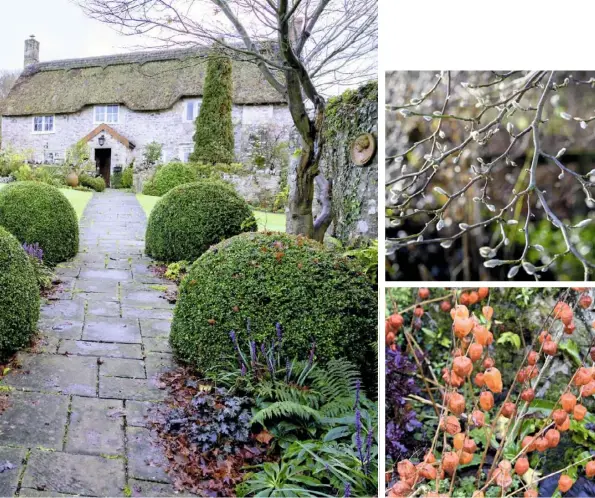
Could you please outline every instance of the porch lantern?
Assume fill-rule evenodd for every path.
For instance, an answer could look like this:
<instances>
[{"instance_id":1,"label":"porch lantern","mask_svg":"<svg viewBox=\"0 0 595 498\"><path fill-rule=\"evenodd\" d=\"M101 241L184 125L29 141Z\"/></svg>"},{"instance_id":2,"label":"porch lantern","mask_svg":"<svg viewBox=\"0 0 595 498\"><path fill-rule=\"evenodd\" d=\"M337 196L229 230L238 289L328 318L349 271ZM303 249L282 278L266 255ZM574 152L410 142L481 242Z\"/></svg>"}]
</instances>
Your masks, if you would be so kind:
<instances>
[{"instance_id":1,"label":"porch lantern","mask_svg":"<svg viewBox=\"0 0 595 498\"><path fill-rule=\"evenodd\" d=\"M102 147L105 143L105 135L102 134L98 139L98 145Z\"/></svg>"}]
</instances>

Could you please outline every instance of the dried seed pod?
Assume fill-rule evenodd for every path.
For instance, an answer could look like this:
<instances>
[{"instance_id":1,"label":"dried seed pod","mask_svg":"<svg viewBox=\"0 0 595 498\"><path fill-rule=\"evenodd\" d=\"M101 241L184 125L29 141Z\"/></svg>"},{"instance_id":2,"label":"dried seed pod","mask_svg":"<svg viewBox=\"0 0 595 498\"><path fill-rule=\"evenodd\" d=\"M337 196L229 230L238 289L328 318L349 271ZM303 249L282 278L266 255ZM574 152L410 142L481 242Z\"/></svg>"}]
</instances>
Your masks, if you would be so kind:
<instances>
[{"instance_id":1,"label":"dried seed pod","mask_svg":"<svg viewBox=\"0 0 595 498\"><path fill-rule=\"evenodd\" d=\"M589 478L591 478L595 476L595 461L593 460L592 460L588 462L585 467L586 476Z\"/></svg>"},{"instance_id":2,"label":"dried seed pod","mask_svg":"<svg viewBox=\"0 0 595 498\"><path fill-rule=\"evenodd\" d=\"M485 411L489 411L494 405L494 398L492 393L488 391L483 391L480 395L480 401L479 399L480 407Z\"/></svg>"},{"instance_id":3,"label":"dried seed pod","mask_svg":"<svg viewBox=\"0 0 595 498\"><path fill-rule=\"evenodd\" d=\"M585 367L580 367L575 374L573 381L576 386L583 386L587 384L592 381L592 376L590 370Z\"/></svg>"},{"instance_id":4,"label":"dried seed pod","mask_svg":"<svg viewBox=\"0 0 595 498\"><path fill-rule=\"evenodd\" d=\"M566 308L559 314L559 318L562 322L564 325L568 325L573 321L574 315L572 309L568 308Z\"/></svg>"},{"instance_id":5,"label":"dried seed pod","mask_svg":"<svg viewBox=\"0 0 595 498\"><path fill-rule=\"evenodd\" d=\"M576 323L572 322L571 323L565 326L563 332L568 335L572 335L576 328L575 324Z\"/></svg>"},{"instance_id":6,"label":"dried seed pod","mask_svg":"<svg viewBox=\"0 0 595 498\"><path fill-rule=\"evenodd\" d=\"M467 353L472 362L478 361L482 356L483 354L483 346L478 343L474 343L469 346Z\"/></svg>"},{"instance_id":7,"label":"dried seed pod","mask_svg":"<svg viewBox=\"0 0 595 498\"><path fill-rule=\"evenodd\" d=\"M516 377L517 381L521 384L524 384L527 380L527 373L525 369L523 368L521 368L518 372Z\"/></svg>"},{"instance_id":8,"label":"dried seed pod","mask_svg":"<svg viewBox=\"0 0 595 498\"><path fill-rule=\"evenodd\" d=\"M454 452L444 452L442 460L442 467L446 473L452 476L456 469L459 463L459 456Z\"/></svg>"},{"instance_id":9,"label":"dried seed pod","mask_svg":"<svg viewBox=\"0 0 595 498\"><path fill-rule=\"evenodd\" d=\"M444 312L449 312L451 309L451 304L449 301L445 300L440 303L440 309Z\"/></svg>"},{"instance_id":10,"label":"dried seed pod","mask_svg":"<svg viewBox=\"0 0 595 498\"><path fill-rule=\"evenodd\" d=\"M390 489L388 495L389 498L407 498L411 494L412 488L409 484L403 481L397 481Z\"/></svg>"},{"instance_id":11,"label":"dried seed pod","mask_svg":"<svg viewBox=\"0 0 595 498\"><path fill-rule=\"evenodd\" d=\"M389 346L393 344L395 339L395 334L392 332L390 332L386 334L386 345Z\"/></svg>"},{"instance_id":12,"label":"dried seed pod","mask_svg":"<svg viewBox=\"0 0 595 498\"><path fill-rule=\"evenodd\" d=\"M469 293L465 292L464 292L460 294L459 299L459 300L461 304L466 306L471 304L470 301Z\"/></svg>"},{"instance_id":13,"label":"dried seed pod","mask_svg":"<svg viewBox=\"0 0 595 498\"><path fill-rule=\"evenodd\" d=\"M494 393L498 393L502 392L503 387L502 380L500 372L497 368L493 367L487 369L484 373L484 380L487 387Z\"/></svg>"},{"instance_id":14,"label":"dried seed pod","mask_svg":"<svg viewBox=\"0 0 595 498\"><path fill-rule=\"evenodd\" d=\"M522 441L521 446L521 448L524 452L529 453L536 450L536 440L535 436L525 436Z\"/></svg>"},{"instance_id":15,"label":"dried seed pod","mask_svg":"<svg viewBox=\"0 0 595 498\"><path fill-rule=\"evenodd\" d=\"M530 466L529 467L529 462L527 458L525 457L519 457L515 463L514 467L515 473L520 476L521 476L526 473Z\"/></svg>"},{"instance_id":16,"label":"dried seed pod","mask_svg":"<svg viewBox=\"0 0 595 498\"><path fill-rule=\"evenodd\" d=\"M493 308L490 306L484 306L482 309L482 313L486 320L491 321L493 314Z\"/></svg>"},{"instance_id":17,"label":"dried seed pod","mask_svg":"<svg viewBox=\"0 0 595 498\"><path fill-rule=\"evenodd\" d=\"M420 288L418 291L418 296L422 299L428 299L430 295L430 290L427 288Z\"/></svg>"},{"instance_id":18,"label":"dried seed pod","mask_svg":"<svg viewBox=\"0 0 595 498\"><path fill-rule=\"evenodd\" d=\"M538 498L539 494L537 489L531 488L533 489L527 489L524 493L524 498Z\"/></svg>"},{"instance_id":19,"label":"dried seed pod","mask_svg":"<svg viewBox=\"0 0 595 498\"><path fill-rule=\"evenodd\" d=\"M430 464L422 462L422 463L418 464L417 469L418 475L423 478L427 479L432 480L436 479L437 475L437 469Z\"/></svg>"},{"instance_id":20,"label":"dried seed pod","mask_svg":"<svg viewBox=\"0 0 595 498\"><path fill-rule=\"evenodd\" d=\"M569 476L565 474L564 474L560 476L558 483L558 489L563 493L564 493L570 490L574 483L573 479Z\"/></svg>"},{"instance_id":21,"label":"dried seed pod","mask_svg":"<svg viewBox=\"0 0 595 498\"><path fill-rule=\"evenodd\" d=\"M560 436L560 432L556 429L552 428L547 431L546 432L544 436L548 444L549 449L550 448L554 448L559 444L561 435Z\"/></svg>"},{"instance_id":22,"label":"dried seed pod","mask_svg":"<svg viewBox=\"0 0 595 498\"><path fill-rule=\"evenodd\" d=\"M459 463L462 465L470 464L473 459L473 454L462 451L459 458Z\"/></svg>"},{"instance_id":23,"label":"dried seed pod","mask_svg":"<svg viewBox=\"0 0 595 498\"><path fill-rule=\"evenodd\" d=\"M512 482L512 477L510 472L504 471L499 468L494 471L495 480L496 484L502 488L506 489L511 486Z\"/></svg>"},{"instance_id":24,"label":"dried seed pod","mask_svg":"<svg viewBox=\"0 0 595 498\"><path fill-rule=\"evenodd\" d=\"M564 423L560 425L556 425L556 429L560 431L560 432L564 432L570 429L570 419L571 418L567 417Z\"/></svg>"},{"instance_id":25,"label":"dried seed pod","mask_svg":"<svg viewBox=\"0 0 595 498\"><path fill-rule=\"evenodd\" d=\"M398 462L397 467L397 471L401 479L406 480L410 479L416 475L416 469L414 464L407 459Z\"/></svg>"},{"instance_id":26,"label":"dried seed pod","mask_svg":"<svg viewBox=\"0 0 595 498\"><path fill-rule=\"evenodd\" d=\"M470 318L466 318L456 317L453 322L454 332L457 338L461 338L466 336L470 333L474 326L474 322Z\"/></svg>"},{"instance_id":27,"label":"dried seed pod","mask_svg":"<svg viewBox=\"0 0 595 498\"><path fill-rule=\"evenodd\" d=\"M454 307L451 311L451 316L453 320L458 317L461 318L469 318L469 311L467 307L465 305L459 304Z\"/></svg>"},{"instance_id":28,"label":"dried seed pod","mask_svg":"<svg viewBox=\"0 0 595 498\"><path fill-rule=\"evenodd\" d=\"M567 413L571 413L576 405L577 404L577 400L576 396L569 392L566 392L561 396L560 401L562 407Z\"/></svg>"},{"instance_id":29,"label":"dried seed pod","mask_svg":"<svg viewBox=\"0 0 595 498\"><path fill-rule=\"evenodd\" d=\"M477 292L475 291L473 291L469 293L469 304L473 305L477 303L479 300L479 296Z\"/></svg>"},{"instance_id":30,"label":"dried seed pod","mask_svg":"<svg viewBox=\"0 0 595 498\"><path fill-rule=\"evenodd\" d=\"M552 412L551 416L556 425L561 425L565 422L568 417L568 416L567 412L562 409L557 409Z\"/></svg>"},{"instance_id":31,"label":"dried seed pod","mask_svg":"<svg viewBox=\"0 0 595 498\"><path fill-rule=\"evenodd\" d=\"M485 326L477 324L473 328L473 335L476 342L482 346L486 346L490 344L490 337L491 333L489 331Z\"/></svg>"},{"instance_id":32,"label":"dried seed pod","mask_svg":"<svg viewBox=\"0 0 595 498\"><path fill-rule=\"evenodd\" d=\"M587 412L587 409L583 406L584 405L578 404L574 407L573 412L573 418L578 421L579 421L583 420Z\"/></svg>"},{"instance_id":33,"label":"dried seed pod","mask_svg":"<svg viewBox=\"0 0 595 498\"><path fill-rule=\"evenodd\" d=\"M512 418L514 415L516 411L516 405L512 402L507 402L502 405L501 414L503 416L506 418Z\"/></svg>"},{"instance_id":34,"label":"dried seed pod","mask_svg":"<svg viewBox=\"0 0 595 498\"><path fill-rule=\"evenodd\" d=\"M481 287L483 288L478 288L478 290L477 292L480 300L482 300L486 298L489 294L489 288L485 287Z\"/></svg>"},{"instance_id":35,"label":"dried seed pod","mask_svg":"<svg viewBox=\"0 0 595 498\"><path fill-rule=\"evenodd\" d=\"M552 340L548 340L544 342L543 346L543 350L545 354L549 356L553 356L556 355L558 346L556 342Z\"/></svg>"},{"instance_id":36,"label":"dried seed pod","mask_svg":"<svg viewBox=\"0 0 595 498\"><path fill-rule=\"evenodd\" d=\"M582 397L587 397L592 396L595 392L595 381L591 381L582 387L580 393Z\"/></svg>"},{"instance_id":37,"label":"dried seed pod","mask_svg":"<svg viewBox=\"0 0 595 498\"><path fill-rule=\"evenodd\" d=\"M590 307L592 303L592 298L587 294L583 294L580 298L578 302L580 307L581 306L584 310Z\"/></svg>"},{"instance_id":38,"label":"dried seed pod","mask_svg":"<svg viewBox=\"0 0 595 498\"><path fill-rule=\"evenodd\" d=\"M455 434L453 438L453 446L455 450L460 451L463 449L464 442L466 437L464 433L460 432L462 433Z\"/></svg>"},{"instance_id":39,"label":"dried seed pod","mask_svg":"<svg viewBox=\"0 0 595 498\"><path fill-rule=\"evenodd\" d=\"M482 411L478 410L474 410L472 413L472 423L477 427L483 427L485 424L485 415Z\"/></svg>"},{"instance_id":40,"label":"dried seed pod","mask_svg":"<svg viewBox=\"0 0 595 498\"><path fill-rule=\"evenodd\" d=\"M414 314L416 317L420 317L423 316L424 312L424 311L423 307L419 306L416 306L415 310L414 308Z\"/></svg>"},{"instance_id":41,"label":"dried seed pod","mask_svg":"<svg viewBox=\"0 0 595 498\"><path fill-rule=\"evenodd\" d=\"M475 376L474 379L475 386L482 387L485 385L484 375L482 372L478 372Z\"/></svg>"},{"instance_id":42,"label":"dried seed pod","mask_svg":"<svg viewBox=\"0 0 595 498\"><path fill-rule=\"evenodd\" d=\"M545 437L537 437L535 441L535 447L538 452L542 452L546 451L549 447L549 443Z\"/></svg>"},{"instance_id":43,"label":"dried seed pod","mask_svg":"<svg viewBox=\"0 0 595 498\"><path fill-rule=\"evenodd\" d=\"M538 339L539 339L540 344L542 344L547 340L551 340L552 337L551 336L548 332L549 331L543 330L545 331L541 331L541 332Z\"/></svg>"},{"instance_id":44,"label":"dried seed pod","mask_svg":"<svg viewBox=\"0 0 595 498\"><path fill-rule=\"evenodd\" d=\"M468 377L471 373L473 369L473 363L471 359L465 356L461 356L454 359L453 364L453 369L456 374L463 378Z\"/></svg>"},{"instance_id":45,"label":"dried seed pod","mask_svg":"<svg viewBox=\"0 0 595 498\"><path fill-rule=\"evenodd\" d=\"M491 368L495 366L495 362L493 358L489 357L486 357L483 362L483 367L486 369Z\"/></svg>"},{"instance_id":46,"label":"dried seed pod","mask_svg":"<svg viewBox=\"0 0 595 498\"><path fill-rule=\"evenodd\" d=\"M424 457L423 461L427 463L432 464L436 462L436 459L433 453L429 451L428 452Z\"/></svg>"},{"instance_id":47,"label":"dried seed pod","mask_svg":"<svg viewBox=\"0 0 595 498\"><path fill-rule=\"evenodd\" d=\"M388 321L391 327L397 331L401 328L404 322L403 318L400 314L396 313L391 315L390 316L388 320Z\"/></svg>"},{"instance_id":48,"label":"dried seed pod","mask_svg":"<svg viewBox=\"0 0 595 498\"><path fill-rule=\"evenodd\" d=\"M475 442L472 438L468 437L464 439L463 447L463 451L470 454L476 453L474 452L477 451L477 446Z\"/></svg>"},{"instance_id":49,"label":"dried seed pod","mask_svg":"<svg viewBox=\"0 0 595 498\"><path fill-rule=\"evenodd\" d=\"M539 353L536 351L532 351L528 354L527 361L529 365L535 365L537 362L539 358Z\"/></svg>"},{"instance_id":50,"label":"dried seed pod","mask_svg":"<svg viewBox=\"0 0 595 498\"><path fill-rule=\"evenodd\" d=\"M524 390L521 394L521 399L524 401L529 402L533 401L535 397L535 393L533 388L529 388Z\"/></svg>"},{"instance_id":51,"label":"dried seed pod","mask_svg":"<svg viewBox=\"0 0 595 498\"><path fill-rule=\"evenodd\" d=\"M461 427L459 421L457 417L451 415L443 419L441 424L441 428L451 435L454 435L461 432Z\"/></svg>"},{"instance_id":52,"label":"dried seed pod","mask_svg":"<svg viewBox=\"0 0 595 498\"><path fill-rule=\"evenodd\" d=\"M465 410L465 398L461 394L456 392L453 392L448 395L448 408L457 416L462 414Z\"/></svg>"}]
</instances>

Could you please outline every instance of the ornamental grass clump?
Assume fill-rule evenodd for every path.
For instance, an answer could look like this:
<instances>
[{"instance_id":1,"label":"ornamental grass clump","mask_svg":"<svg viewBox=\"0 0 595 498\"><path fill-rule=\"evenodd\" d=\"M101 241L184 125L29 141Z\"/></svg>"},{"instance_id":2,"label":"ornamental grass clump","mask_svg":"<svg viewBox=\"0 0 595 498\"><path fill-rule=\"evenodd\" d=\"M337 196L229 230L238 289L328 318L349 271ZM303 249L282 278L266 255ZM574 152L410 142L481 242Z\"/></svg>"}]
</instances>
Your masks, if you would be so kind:
<instances>
[{"instance_id":1,"label":"ornamental grass clump","mask_svg":"<svg viewBox=\"0 0 595 498\"><path fill-rule=\"evenodd\" d=\"M43 251L45 263L50 266L54 266L59 263L68 260L77 254L79 242L79 230L76 212L65 196L55 187L37 182L15 182L0 190L0 225L10 232L22 243L33 244L37 243Z\"/></svg>"},{"instance_id":2,"label":"ornamental grass clump","mask_svg":"<svg viewBox=\"0 0 595 498\"><path fill-rule=\"evenodd\" d=\"M187 261L194 261L211 246L239 233L256 230L257 224L250 207L228 184L214 180L202 180L202 181L181 185L168 192L156 205L149 218L146 234L146 253L155 259L166 262Z\"/></svg>"},{"instance_id":3,"label":"ornamental grass clump","mask_svg":"<svg viewBox=\"0 0 595 498\"><path fill-rule=\"evenodd\" d=\"M573 365L569 363L570 379L552 400L535 398L547 378L551 376L555 358L570 347L568 338L574 334L578 309L583 321L589 316L592 299L587 288L577 288L565 291L525 348L520 365L510 382L504 382L505 367L496 360L498 349L507 347L505 340L493 340L498 318L490 304L480 306L490 293L488 289L458 294L454 291L438 307L451 315L451 353L440 380L421 363L420 348L415 339L415 332L424 326L413 311L421 307L426 309L442 299L420 293L415 304L388 317L386 324L386 339L389 350L397 348L398 341L404 341L413 352L428 404L435 412L437 422L430 433L431 438L419 456L411 453L397 463L392 471L388 496L395 497L420 496L450 496L471 484L469 495L478 498L486 496L513 496L536 497L545 479L555 479L560 493L570 492L577 479L593 478L595 474L595 460L590 452L595 417L589 410L595 390L595 348L576 353ZM558 463L560 451L572 452L571 462ZM554 472L546 473L542 467L548 460L556 466ZM405 326L405 317L412 315L410 327Z\"/></svg>"},{"instance_id":4,"label":"ornamental grass clump","mask_svg":"<svg viewBox=\"0 0 595 498\"><path fill-rule=\"evenodd\" d=\"M15 237L0 226L0 361L6 359L12 354L29 343L34 335L39 314L40 297L36 276L28 256Z\"/></svg>"},{"instance_id":5,"label":"ornamental grass clump","mask_svg":"<svg viewBox=\"0 0 595 498\"><path fill-rule=\"evenodd\" d=\"M219 359L229 351L229 330L244 331L247 320L251 320L254 337L249 338L259 342L270 342L274 337L273 324L279 321L292 333L286 335L285 347L288 356L302 359L314 341L319 360L323 363L335 357L345 357L360 367L366 380L376 383L376 356L374 347L377 325L377 295L360 267L354 262L340 256L308 238L281 233L245 233L231 238L211 248L196 261L182 282L173 321L170 342L177 357L204 372L217 366Z\"/></svg>"}]
</instances>

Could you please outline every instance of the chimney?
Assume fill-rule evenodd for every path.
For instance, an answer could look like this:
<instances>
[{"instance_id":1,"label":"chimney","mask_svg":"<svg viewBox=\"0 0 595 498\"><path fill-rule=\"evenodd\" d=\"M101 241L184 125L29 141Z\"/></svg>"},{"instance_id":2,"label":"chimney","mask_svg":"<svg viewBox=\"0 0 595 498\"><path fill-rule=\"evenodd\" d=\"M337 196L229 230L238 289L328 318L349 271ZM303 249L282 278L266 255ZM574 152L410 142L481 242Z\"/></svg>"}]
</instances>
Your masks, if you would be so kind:
<instances>
[{"instance_id":1,"label":"chimney","mask_svg":"<svg viewBox=\"0 0 595 498\"><path fill-rule=\"evenodd\" d=\"M39 51L40 43L36 40L34 35L31 35L29 39L25 40L24 61L24 67L26 68L31 65L35 64L39 62Z\"/></svg>"}]
</instances>

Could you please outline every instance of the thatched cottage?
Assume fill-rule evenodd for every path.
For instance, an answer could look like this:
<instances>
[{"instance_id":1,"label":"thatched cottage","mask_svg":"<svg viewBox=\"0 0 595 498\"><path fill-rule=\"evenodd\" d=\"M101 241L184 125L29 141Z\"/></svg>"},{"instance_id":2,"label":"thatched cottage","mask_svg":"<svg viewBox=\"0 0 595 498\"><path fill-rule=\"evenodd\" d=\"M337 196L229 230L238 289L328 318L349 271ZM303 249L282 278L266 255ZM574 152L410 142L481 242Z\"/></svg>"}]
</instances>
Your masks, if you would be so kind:
<instances>
[{"instance_id":1,"label":"thatched cottage","mask_svg":"<svg viewBox=\"0 0 595 498\"><path fill-rule=\"evenodd\" d=\"M206 51L195 49L163 50L79 59L39 62L39 43L33 36L25 41L24 69L2 106L2 144L30 152L34 163L58 163L63 161L67 149L80 140L88 142L99 171L109 184L110 175L116 170L141 159L147 143L155 141L163 145L163 162L176 158L185 161L193 148L194 121L199 112L206 69ZM260 129L273 126L290 130L292 122L285 100L262 76L256 65L248 62L234 61L233 70L233 114L237 160L243 161L250 147L251 135Z\"/></svg>"}]
</instances>

